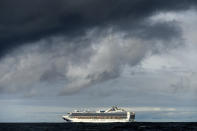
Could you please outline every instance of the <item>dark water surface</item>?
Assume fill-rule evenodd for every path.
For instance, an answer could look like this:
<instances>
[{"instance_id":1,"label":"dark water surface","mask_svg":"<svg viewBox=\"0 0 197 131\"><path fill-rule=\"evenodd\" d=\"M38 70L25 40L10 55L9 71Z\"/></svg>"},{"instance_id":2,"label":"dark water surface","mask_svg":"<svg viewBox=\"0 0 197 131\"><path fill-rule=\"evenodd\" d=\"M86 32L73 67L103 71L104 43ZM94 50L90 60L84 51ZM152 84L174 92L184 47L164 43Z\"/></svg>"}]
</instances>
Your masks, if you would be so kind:
<instances>
[{"instance_id":1,"label":"dark water surface","mask_svg":"<svg viewBox=\"0 0 197 131\"><path fill-rule=\"evenodd\" d=\"M110 130L125 131L133 131L137 130L142 131L185 131L197 131L197 122L133 122L129 123L108 123L102 124L96 123L98 124L92 123L0 123L0 131L70 131L75 130L73 131L82 130Z\"/></svg>"}]
</instances>

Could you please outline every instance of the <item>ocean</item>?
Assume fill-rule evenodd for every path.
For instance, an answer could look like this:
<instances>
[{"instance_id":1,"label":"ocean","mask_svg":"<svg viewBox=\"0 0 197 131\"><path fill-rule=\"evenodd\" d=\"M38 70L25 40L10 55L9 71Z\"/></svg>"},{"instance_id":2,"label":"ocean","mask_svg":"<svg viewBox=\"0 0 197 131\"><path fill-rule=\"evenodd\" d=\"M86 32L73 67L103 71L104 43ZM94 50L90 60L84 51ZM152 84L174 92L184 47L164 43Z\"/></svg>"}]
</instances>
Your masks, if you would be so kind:
<instances>
[{"instance_id":1,"label":"ocean","mask_svg":"<svg viewBox=\"0 0 197 131\"><path fill-rule=\"evenodd\" d=\"M197 122L131 122L127 123L0 123L0 131L92 131L90 130L97 131L95 130L104 131L108 130L113 131L197 131Z\"/></svg>"}]
</instances>

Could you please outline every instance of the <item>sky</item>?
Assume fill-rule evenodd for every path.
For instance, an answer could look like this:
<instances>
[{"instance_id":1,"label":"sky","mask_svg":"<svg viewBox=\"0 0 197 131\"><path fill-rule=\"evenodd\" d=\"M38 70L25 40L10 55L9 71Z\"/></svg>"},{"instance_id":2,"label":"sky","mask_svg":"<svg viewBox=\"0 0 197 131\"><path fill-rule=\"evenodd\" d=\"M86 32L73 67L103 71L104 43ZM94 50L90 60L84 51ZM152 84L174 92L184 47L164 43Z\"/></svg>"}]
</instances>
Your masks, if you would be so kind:
<instances>
[{"instance_id":1,"label":"sky","mask_svg":"<svg viewBox=\"0 0 197 131\"><path fill-rule=\"evenodd\" d=\"M197 121L197 51L197 29L196 25L197 21L197 1L193 0L86 0L60 0L56 1L52 0L0 0L0 122L62 122L61 115L74 109L91 109L106 108L116 105L123 107L131 111L136 111L136 121Z\"/></svg>"}]
</instances>

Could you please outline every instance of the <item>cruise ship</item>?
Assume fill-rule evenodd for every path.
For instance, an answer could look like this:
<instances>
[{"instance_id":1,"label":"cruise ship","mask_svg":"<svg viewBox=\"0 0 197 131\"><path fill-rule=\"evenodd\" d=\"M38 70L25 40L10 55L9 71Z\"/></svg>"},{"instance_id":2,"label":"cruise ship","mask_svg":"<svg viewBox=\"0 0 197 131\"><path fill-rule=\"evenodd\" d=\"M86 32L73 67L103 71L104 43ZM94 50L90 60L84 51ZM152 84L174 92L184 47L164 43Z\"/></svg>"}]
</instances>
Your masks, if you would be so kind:
<instances>
[{"instance_id":1,"label":"cruise ship","mask_svg":"<svg viewBox=\"0 0 197 131\"><path fill-rule=\"evenodd\" d=\"M67 115L64 115L62 116L64 120L66 120L68 122L80 122L95 123L99 123L116 122L134 122L135 117L135 113L134 112L130 112L126 111L123 109L116 107L118 106L113 106L113 107L107 110L103 111L104 110L94 111L79 111L75 110L74 112L67 113Z\"/></svg>"}]
</instances>

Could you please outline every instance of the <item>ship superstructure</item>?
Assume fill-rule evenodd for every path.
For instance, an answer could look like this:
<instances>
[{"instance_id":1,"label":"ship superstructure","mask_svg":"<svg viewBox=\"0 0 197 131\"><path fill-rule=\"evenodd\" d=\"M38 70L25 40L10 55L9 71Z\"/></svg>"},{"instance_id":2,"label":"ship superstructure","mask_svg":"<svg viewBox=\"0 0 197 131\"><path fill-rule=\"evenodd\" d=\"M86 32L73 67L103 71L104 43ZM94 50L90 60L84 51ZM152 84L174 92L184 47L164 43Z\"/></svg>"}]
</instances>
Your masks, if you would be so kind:
<instances>
[{"instance_id":1,"label":"ship superstructure","mask_svg":"<svg viewBox=\"0 0 197 131\"><path fill-rule=\"evenodd\" d=\"M98 123L113 122L133 122L135 118L135 113L133 112L129 112L115 106L113 106L113 107L107 110L103 111L102 110L96 111L77 111L71 112L66 115L62 116L64 120L66 120L68 122L94 122Z\"/></svg>"}]
</instances>

